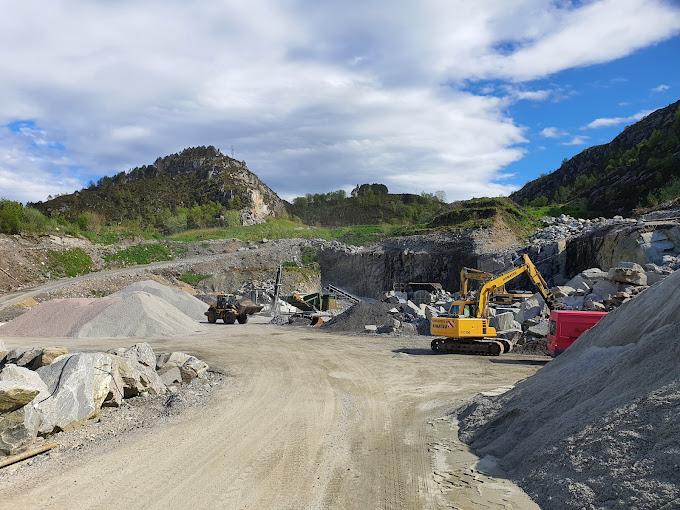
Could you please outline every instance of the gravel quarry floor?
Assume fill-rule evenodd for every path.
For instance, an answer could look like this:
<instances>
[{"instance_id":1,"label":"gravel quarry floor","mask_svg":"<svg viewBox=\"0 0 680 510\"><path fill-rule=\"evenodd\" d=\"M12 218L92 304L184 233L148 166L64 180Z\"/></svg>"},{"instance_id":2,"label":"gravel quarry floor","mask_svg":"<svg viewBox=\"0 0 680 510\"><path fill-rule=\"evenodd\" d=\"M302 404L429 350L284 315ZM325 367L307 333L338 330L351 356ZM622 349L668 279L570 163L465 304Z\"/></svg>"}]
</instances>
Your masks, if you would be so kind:
<instances>
[{"instance_id":1,"label":"gravel quarry floor","mask_svg":"<svg viewBox=\"0 0 680 510\"><path fill-rule=\"evenodd\" d=\"M206 360L213 368L226 370L228 383L216 387L206 405L197 412L186 412L153 427L124 432L115 442L103 440L68 461L57 456L30 465L31 480L21 475L23 469L0 473L0 508L195 508L393 508L526 509L537 508L524 492L510 481L487 475L475 468L478 459L458 440L456 427L449 415L452 409L479 392L492 392L532 375L547 361L544 357L516 355L494 358L431 354L427 337L400 338L336 335L317 330L268 325L259 317L245 326L207 325L209 332L170 339L148 339L156 351L183 350ZM8 346L63 345L72 350L92 350L129 345L130 339L20 339L6 339Z\"/></svg>"}]
</instances>

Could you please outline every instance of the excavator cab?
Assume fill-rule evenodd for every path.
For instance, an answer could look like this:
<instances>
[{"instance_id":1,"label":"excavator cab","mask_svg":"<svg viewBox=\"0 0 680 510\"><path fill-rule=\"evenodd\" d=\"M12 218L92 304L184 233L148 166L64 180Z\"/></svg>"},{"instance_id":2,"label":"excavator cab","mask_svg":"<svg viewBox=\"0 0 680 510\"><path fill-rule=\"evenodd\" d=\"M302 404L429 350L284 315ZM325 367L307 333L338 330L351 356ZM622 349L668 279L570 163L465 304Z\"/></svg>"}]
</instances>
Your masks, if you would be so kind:
<instances>
[{"instance_id":1,"label":"excavator cab","mask_svg":"<svg viewBox=\"0 0 680 510\"><path fill-rule=\"evenodd\" d=\"M477 303L474 301L469 301L454 301L451 305L448 312L448 317L462 317L467 318L476 316L477 307Z\"/></svg>"}]
</instances>

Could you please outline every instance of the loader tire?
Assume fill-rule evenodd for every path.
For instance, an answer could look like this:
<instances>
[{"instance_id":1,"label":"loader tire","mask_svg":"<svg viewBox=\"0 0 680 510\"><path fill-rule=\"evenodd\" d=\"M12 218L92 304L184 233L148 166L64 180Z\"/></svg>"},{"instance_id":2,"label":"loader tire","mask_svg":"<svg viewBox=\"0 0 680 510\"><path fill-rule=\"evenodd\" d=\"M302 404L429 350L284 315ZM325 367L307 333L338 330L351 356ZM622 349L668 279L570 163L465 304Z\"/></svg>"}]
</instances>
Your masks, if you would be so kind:
<instances>
[{"instance_id":1,"label":"loader tire","mask_svg":"<svg viewBox=\"0 0 680 510\"><path fill-rule=\"evenodd\" d=\"M248 315L241 315L237 317L239 324L246 324L248 321Z\"/></svg>"},{"instance_id":2,"label":"loader tire","mask_svg":"<svg viewBox=\"0 0 680 510\"><path fill-rule=\"evenodd\" d=\"M224 323L227 324L234 324L236 320L236 316L232 313L226 313L224 316Z\"/></svg>"},{"instance_id":3,"label":"loader tire","mask_svg":"<svg viewBox=\"0 0 680 510\"><path fill-rule=\"evenodd\" d=\"M209 312L207 315L207 319L209 323L216 323L217 319L215 312Z\"/></svg>"}]
</instances>

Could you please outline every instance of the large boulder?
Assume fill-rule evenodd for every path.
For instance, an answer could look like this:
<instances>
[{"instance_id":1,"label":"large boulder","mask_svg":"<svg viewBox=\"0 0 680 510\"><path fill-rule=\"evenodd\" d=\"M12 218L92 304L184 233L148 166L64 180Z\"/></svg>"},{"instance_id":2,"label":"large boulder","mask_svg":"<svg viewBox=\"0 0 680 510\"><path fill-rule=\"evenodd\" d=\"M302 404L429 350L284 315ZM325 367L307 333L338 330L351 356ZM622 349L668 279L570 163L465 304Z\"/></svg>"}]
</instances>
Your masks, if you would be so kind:
<instances>
[{"instance_id":1,"label":"large boulder","mask_svg":"<svg viewBox=\"0 0 680 510\"><path fill-rule=\"evenodd\" d=\"M611 296L623 290L625 286L621 283L608 280L598 281L593 287L592 292L589 296L592 300L603 302L609 300Z\"/></svg>"},{"instance_id":2,"label":"large boulder","mask_svg":"<svg viewBox=\"0 0 680 510\"><path fill-rule=\"evenodd\" d=\"M513 326L515 315L511 312L502 312L504 313L499 313L494 317L491 318L489 322L491 327L492 326L498 331L511 329Z\"/></svg>"},{"instance_id":3,"label":"large boulder","mask_svg":"<svg viewBox=\"0 0 680 510\"><path fill-rule=\"evenodd\" d=\"M11 364L5 366L0 373L0 387L7 388L11 385L22 388L21 399L17 398L18 394L14 395L15 406L3 406L11 412L0 412L0 454L11 455L18 453L27 446L36 438L42 418L40 413L35 409L35 403L49 397L48 389L38 374L30 370ZM2 400L6 404L8 400Z\"/></svg>"},{"instance_id":4,"label":"large boulder","mask_svg":"<svg viewBox=\"0 0 680 510\"><path fill-rule=\"evenodd\" d=\"M40 425L41 420L40 415L31 403L11 412L0 414L0 453L6 455L12 455L19 453L34 441L37 435Z\"/></svg>"},{"instance_id":5,"label":"large boulder","mask_svg":"<svg viewBox=\"0 0 680 510\"><path fill-rule=\"evenodd\" d=\"M520 309L516 319L518 322L523 323L528 320L547 313L548 309L544 300L540 294L536 293L531 297L527 299L520 304Z\"/></svg>"},{"instance_id":6,"label":"large boulder","mask_svg":"<svg viewBox=\"0 0 680 510\"><path fill-rule=\"evenodd\" d=\"M34 365L39 361L42 352L41 348L31 347L33 348L19 348L9 351L5 359L5 363L33 369L38 368Z\"/></svg>"},{"instance_id":7,"label":"large boulder","mask_svg":"<svg viewBox=\"0 0 680 510\"><path fill-rule=\"evenodd\" d=\"M46 366L52 363L61 356L68 354L68 348L62 347L52 346L54 347L47 347L43 348L39 359L38 366L35 366L35 369L40 368L38 367Z\"/></svg>"},{"instance_id":8,"label":"large boulder","mask_svg":"<svg viewBox=\"0 0 680 510\"><path fill-rule=\"evenodd\" d=\"M155 369L147 366L129 357L119 356L113 355L115 373L120 377L124 399L138 396L144 393L151 395L160 395L165 394L167 389L165 384Z\"/></svg>"},{"instance_id":9,"label":"large boulder","mask_svg":"<svg viewBox=\"0 0 680 510\"><path fill-rule=\"evenodd\" d=\"M174 352L170 353L164 353L157 356L157 369L161 371L168 366L176 366L180 370L182 377L182 381L186 383L198 377L204 377L209 367L207 363L195 357L182 352Z\"/></svg>"},{"instance_id":10,"label":"large boulder","mask_svg":"<svg viewBox=\"0 0 680 510\"><path fill-rule=\"evenodd\" d=\"M608 275L609 279L616 282L627 283L638 285L647 285L647 276L644 269L639 264L630 262L621 262L618 266L610 268Z\"/></svg>"},{"instance_id":11,"label":"large boulder","mask_svg":"<svg viewBox=\"0 0 680 510\"><path fill-rule=\"evenodd\" d=\"M49 396L48 388L37 373L28 369L12 364L3 367L0 373L0 394L4 394L5 398L0 395L0 412L9 412L19 408L26 404L35 400L39 401ZM15 403L14 408L10 403L13 399ZM15 387L14 391L10 390Z\"/></svg>"},{"instance_id":12,"label":"large boulder","mask_svg":"<svg viewBox=\"0 0 680 510\"><path fill-rule=\"evenodd\" d=\"M33 400L39 394L39 390L33 387L14 381L0 381L0 414L12 412L24 406Z\"/></svg>"},{"instance_id":13,"label":"large boulder","mask_svg":"<svg viewBox=\"0 0 680 510\"><path fill-rule=\"evenodd\" d=\"M40 433L50 433L75 429L88 420L98 415L102 405L111 392L115 391L113 356L105 353L76 353L59 358L50 365L39 368L37 372L46 384L51 396L35 406L42 415L43 422L40 426Z\"/></svg>"},{"instance_id":14,"label":"large boulder","mask_svg":"<svg viewBox=\"0 0 680 510\"><path fill-rule=\"evenodd\" d=\"M4 362L5 359L8 352L7 346L6 345L2 339L0 339L0 363Z\"/></svg>"}]
</instances>

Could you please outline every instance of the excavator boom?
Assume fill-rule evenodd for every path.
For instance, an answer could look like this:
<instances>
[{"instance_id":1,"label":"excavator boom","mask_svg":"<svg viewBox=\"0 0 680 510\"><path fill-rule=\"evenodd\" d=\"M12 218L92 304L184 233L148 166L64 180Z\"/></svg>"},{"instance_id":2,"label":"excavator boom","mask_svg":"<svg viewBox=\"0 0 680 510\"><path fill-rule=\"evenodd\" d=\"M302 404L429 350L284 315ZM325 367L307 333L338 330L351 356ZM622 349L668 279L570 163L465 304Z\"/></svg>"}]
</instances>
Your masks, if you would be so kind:
<instances>
[{"instance_id":1,"label":"excavator boom","mask_svg":"<svg viewBox=\"0 0 680 510\"><path fill-rule=\"evenodd\" d=\"M511 346L507 340L496 338L496 329L488 325L489 305L491 297L496 289L504 288L505 284L525 273L538 290L550 308L554 308L555 300L546 282L527 254L522 254L522 264L497 276L492 275L484 283L479 292L477 302L463 301L454 303L447 316L433 317L431 321L431 335L439 337L433 340L431 346L433 350L443 352L497 355L510 350ZM482 271L472 273L465 269L461 272L461 276L473 274L481 277ZM466 308L474 310L474 317L463 316ZM464 286L461 279L461 290L467 291L467 285Z\"/></svg>"}]
</instances>

